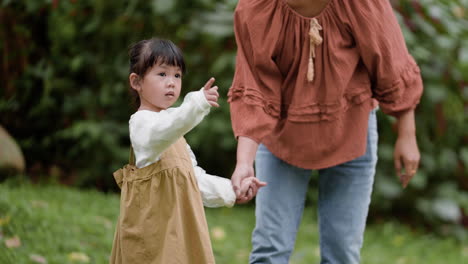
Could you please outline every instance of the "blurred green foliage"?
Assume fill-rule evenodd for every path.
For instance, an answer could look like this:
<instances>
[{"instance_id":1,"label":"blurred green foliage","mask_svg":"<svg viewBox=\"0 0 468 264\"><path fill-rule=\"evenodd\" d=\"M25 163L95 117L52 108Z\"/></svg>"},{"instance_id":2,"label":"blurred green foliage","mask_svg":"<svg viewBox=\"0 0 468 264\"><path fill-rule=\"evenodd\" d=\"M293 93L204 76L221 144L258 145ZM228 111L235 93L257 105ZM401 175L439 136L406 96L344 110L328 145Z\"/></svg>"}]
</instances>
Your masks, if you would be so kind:
<instances>
[{"instance_id":1,"label":"blurred green foliage","mask_svg":"<svg viewBox=\"0 0 468 264\"><path fill-rule=\"evenodd\" d=\"M127 90L128 63L127 50L130 44L141 39L157 36L171 39L184 51L189 72L184 78L183 93L198 89L212 76L216 77L221 96L221 107L215 110L187 137L202 166L211 173L229 177L235 162L235 143L230 126L229 109L226 96L234 71L235 47L232 25L232 14L237 0L163 0L141 1L69 0L2 0L0 8L0 46L1 58L0 122L17 140L25 155L29 174L35 181L46 178L79 186L96 186L102 190L117 190L110 173L126 162L128 155L128 119L132 111ZM420 220L446 234L455 234L463 239L468 225L468 136L467 132L468 64L468 0L400 0L393 3L410 51L421 67L426 89L417 112L417 133L422 157L420 170L407 189L403 190L394 175L392 155L395 138L394 119L379 113L379 127L380 137L379 162L371 213L375 218L390 213L409 216L414 223ZM315 199L312 194L308 200L313 203Z\"/></svg>"},{"instance_id":2,"label":"blurred green foliage","mask_svg":"<svg viewBox=\"0 0 468 264\"><path fill-rule=\"evenodd\" d=\"M420 169L406 190L402 189L394 176L393 161L393 144L396 138L393 119L382 114L379 117L379 134L380 138L379 153L380 160L375 185L373 208L383 211L412 216L420 223L425 223L443 233L457 236L461 239L467 239L468 215L468 130L467 126L468 72L468 1L464 0L447 1L421 0L419 1L396 1L395 7L409 50L420 66L424 80L425 90L416 114L417 134L421 155Z\"/></svg>"}]
</instances>

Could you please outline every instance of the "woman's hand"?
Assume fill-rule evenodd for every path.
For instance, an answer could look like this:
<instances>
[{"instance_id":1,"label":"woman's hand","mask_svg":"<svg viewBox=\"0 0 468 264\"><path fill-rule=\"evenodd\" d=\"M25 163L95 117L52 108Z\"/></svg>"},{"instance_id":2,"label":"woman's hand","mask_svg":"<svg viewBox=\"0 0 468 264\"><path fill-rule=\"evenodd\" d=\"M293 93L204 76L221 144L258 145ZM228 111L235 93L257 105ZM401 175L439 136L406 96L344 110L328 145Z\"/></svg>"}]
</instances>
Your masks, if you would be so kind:
<instances>
[{"instance_id":1,"label":"woman's hand","mask_svg":"<svg viewBox=\"0 0 468 264\"><path fill-rule=\"evenodd\" d=\"M419 165L420 158L420 154L417 143L415 132L416 132L414 118L414 110L409 111L404 113L399 117L398 122L398 131L399 135L395 144L394 157L394 162L396 173L400 180L404 189L405 189L409 182L416 173L418 169Z\"/></svg>"},{"instance_id":2,"label":"woman's hand","mask_svg":"<svg viewBox=\"0 0 468 264\"><path fill-rule=\"evenodd\" d=\"M231 178L232 183L234 191L237 198L235 202L241 204L249 202L256 194L256 190L250 188L250 184L242 184L246 179L251 177L255 177L254 170L253 166L251 166L244 164L240 164L235 166L236 167Z\"/></svg>"},{"instance_id":3,"label":"woman's hand","mask_svg":"<svg viewBox=\"0 0 468 264\"><path fill-rule=\"evenodd\" d=\"M415 136L399 136L397 140L395 145L394 156L394 163L397 174L401 182L403 187L405 188L409 182L416 173L419 166L420 156Z\"/></svg>"},{"instance_id":4,"label":"woman's hand","mask_svg":"<svg viewBox=\"0 0 468 264\"><path fill-rule=\"evenodd\" d=\"M232 185L237 198L236 203L246 203L252 199L256 195L258 188L252 188L248 185L241 185L243 179L250 177L255 177L253 165L256 152L258 147L258 143L251 139L243 136L239 136L238 140L237 153L237 160L236 167L231 178ZM262 183L261 185L266 184L267 183Z\"/></svg>"},{"instance_id":5,"label":"woman's hand","mask_svg":"<svg viewBox=\"0 0 468 264\"><path fill-rule=\"evenodd\" d=\"M217 103L219 96L218 92L218 88L217 86L211 87L213 84L215 80L215 78L211 77L204 86L203 91L205 96L207 100L210 105L215 107L219 107L219 104Z\"/></svg>"}]
</instances>

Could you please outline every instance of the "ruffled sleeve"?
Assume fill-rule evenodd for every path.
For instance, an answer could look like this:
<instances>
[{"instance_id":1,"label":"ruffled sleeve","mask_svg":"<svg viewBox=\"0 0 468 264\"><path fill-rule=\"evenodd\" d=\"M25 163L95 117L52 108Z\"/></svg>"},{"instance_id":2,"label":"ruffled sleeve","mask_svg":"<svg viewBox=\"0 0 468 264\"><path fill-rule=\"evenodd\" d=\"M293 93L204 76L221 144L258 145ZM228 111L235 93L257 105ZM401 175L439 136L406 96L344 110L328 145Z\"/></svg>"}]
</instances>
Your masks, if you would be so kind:
<instances>
[{"instance_id":1,"label":"ruffled sleeve","mask_svg":"<svg viewBox=\"0 0 468 264\"><path fill-rule=\"evenodd\" d=\"M278 121L281 105L281 89L282 76L274 60L274 52L275 46L278 27L276 22L279 18L281 12L275 12L276 1L239 0L234 15L234 28L237 46L236 68L232 85L228 93L233 131L236 137L243 136L248 137L260 144L264 137L270 133Z\"/></svg>"},{"instance_id":2,"label":"ruffled sleeve","mask_svg":"<svg viewBox=\"0 0 468 264\"><path fill-rule=\"evenodd\" d=\"M373 97L377 99L381 108L385 113L397 116L400 113L415 108L419 102L423 89L423 84L420 73L420 70L413 58L408 52L401 30L390 3L388 0L341 0L340 4L343 8L344 12L343 19L351 31L355 39L358 50L371 78Z\"/></svg>"}]
</instances>

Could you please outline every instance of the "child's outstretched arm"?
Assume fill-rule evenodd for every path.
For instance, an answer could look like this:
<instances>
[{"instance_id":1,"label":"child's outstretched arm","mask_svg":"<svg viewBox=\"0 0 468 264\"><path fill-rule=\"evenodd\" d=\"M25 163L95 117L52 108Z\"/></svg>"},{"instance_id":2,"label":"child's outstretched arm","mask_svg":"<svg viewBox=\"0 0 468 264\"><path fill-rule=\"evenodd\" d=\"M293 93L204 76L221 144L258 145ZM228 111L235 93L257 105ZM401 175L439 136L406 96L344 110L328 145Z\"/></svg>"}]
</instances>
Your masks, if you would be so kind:
<instances>
[{"instance_id":1,"label":"child's outstretched arm","mask_svg":"<svg viewBox=\"0 0 468 264\"><path fill-rule=\"evenodd\" d=\"M139 111L134 114L130 120L130 135L133 147L141 152L144 148L152 151L156 156L161 154L168 147L200 123L209 112L212 105L217 107L217 87L211 87L215 80L211 78L200 91L191 92L186 95L183 102L179 107L166 109L159 112L145 111Z\"/></svg>"}]
</instances>

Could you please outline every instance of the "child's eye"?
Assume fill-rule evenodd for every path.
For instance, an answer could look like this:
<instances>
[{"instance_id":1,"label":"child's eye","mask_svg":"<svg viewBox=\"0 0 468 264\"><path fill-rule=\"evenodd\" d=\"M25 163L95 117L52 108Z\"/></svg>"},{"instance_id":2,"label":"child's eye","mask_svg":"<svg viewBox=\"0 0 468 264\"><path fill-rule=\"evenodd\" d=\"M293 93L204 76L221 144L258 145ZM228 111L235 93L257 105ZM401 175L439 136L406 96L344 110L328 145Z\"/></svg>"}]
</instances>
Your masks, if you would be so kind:
<instances>
[{"instance_id":1,"label":"child's eye","mask_svg":"<svg viewBox=\"0 0 468 264\"><path fill-rule=\"evenodd\" d=\"M157 74L160 76L164 76L162 77L166 76L166 73L165 72L161 72Z\"/></svg>"},{"instance_id":2,"label":"child's eye","mask_svg":"<svg viewBox=\"0 0 468 264\"><path fill-rule=\"evenodd\" d=\"M183 76L180 74L176 74L175 77L177 78L181 78Z\"/></svg>"}]
</instances>

